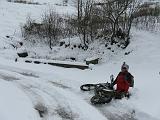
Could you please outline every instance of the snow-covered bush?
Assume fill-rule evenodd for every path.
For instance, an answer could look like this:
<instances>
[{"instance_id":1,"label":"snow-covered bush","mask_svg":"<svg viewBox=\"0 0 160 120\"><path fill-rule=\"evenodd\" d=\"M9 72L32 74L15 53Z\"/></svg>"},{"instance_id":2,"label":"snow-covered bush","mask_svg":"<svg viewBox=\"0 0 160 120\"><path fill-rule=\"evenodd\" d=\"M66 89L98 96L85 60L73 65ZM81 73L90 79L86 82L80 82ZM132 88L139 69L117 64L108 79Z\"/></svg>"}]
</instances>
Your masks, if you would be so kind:
<instances>
[{"instance_id":1,"label":"snow-covered bush","mask_svg":"<svg viewBox=\"0 0 160 120\"><path fill-rule=\"evenodd\" d=\"M85 2L81 0L78 0L77 16L71 17L73 16L66 16L57 14L54 9L50 9L43 14L42 18L40 23L38 23L34 20L28 18L26 24L22 27L22 31L23 35L26 39L27 40L31 40L31 37L41 40L43 43L47 43L51 49L55 45L59 44L60 40L66 38L79 37L84 50L88 49L89 45L90 44L96 40L97 40L101 39L107 41L105 42L110 42L111 45L118 43L124 46L123 48L125 48L129 45L130 41L130 31L133 23L137 24L135 21L141 17L141 13L143 17L143 11L142 7L138 4L138 0L123 0L124 2L117 0L116 0L112 3L113 2L103 3L94 3L93 1L89 0ZM146 15L148 16L155 15L157 16L160 10L159 7L152 8L154 7L152 6L150 10ZM77 47L75 44L74 46L70 48L73 49ZM155 20L152 20L153 25L155 22ZM67 43L66 47L70 46ZM138 24L142 22L138 21ZM61 42L61 47L63 43Z\"/></svg>"},{"instance_id":2,"label":"snow-covered bush","mask_svg":"<svg viewBox=\"0 0 160 120\"><path fill-rule=\"evenodd\" d=\"M58 40L62 33L62 24L61 17L56 13L52 11L48 12L50 13L45 13L42 17L42 21L41 23L37 23L33 20L29 18L28 18L26 23L22 28L22 33L23 37L25 37L27 39L32 36L32 37L36 37L40 39L42 39L46 38L48 40L46 41L49 45L51 49L52 47L52 46L57 44Z\"/></svg>"},{"instance_id":3,"label":"snow-covered bush","mask_svg":"<svg viewBox=\"0 0 160 120\"><path fill-rule=\"evenodd\" d=\"M27 40L31 40L31 38L35 38L39 39L48 44L51 49L52 49L52 47L58 44L60 39L67 38L69 38L77 34L76 33L75 27L74 29L71 24L73 22L71 17L68 17L64 18L64 16L61 16L52 9L48 10L50 11L45 12L42 16L41 22L39 23L38 23L34 20L33 20L29 17L28 17L25 25L23 26L22 27L22 36Z\"/></svg>"},{"instance_id":4,"label":"snow-covered bush","mask_svg":"<svg viewBox=\"0 0 160 120\"><path fill-rule=\"evenodd\" d=\"M157 24L160 24L160 5L158 1L157 3L151 2L145 2L145 3L141 5L139 10L135 13L134 14L134 23L133 25L140 29L150 30L155 31L157 31L157 28L160 26Z\"/></svg>"}]
</instances>

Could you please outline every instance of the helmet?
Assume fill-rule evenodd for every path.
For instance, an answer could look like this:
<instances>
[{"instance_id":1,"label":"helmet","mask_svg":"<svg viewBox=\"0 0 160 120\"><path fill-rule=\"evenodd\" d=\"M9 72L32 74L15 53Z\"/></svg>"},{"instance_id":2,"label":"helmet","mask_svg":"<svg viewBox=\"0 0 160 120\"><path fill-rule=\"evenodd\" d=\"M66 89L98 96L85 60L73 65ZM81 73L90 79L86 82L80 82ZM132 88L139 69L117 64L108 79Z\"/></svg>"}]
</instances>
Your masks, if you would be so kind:
<instances>
[{"instance_id":1,"label":"helmet","mask_svg":"<svg viewBox=\"0 0 160 120\"><path fill-rule=\"evenodd\" d=\"M128 65L124 62L121 67L121 70L125 68L128 72L129 69L129 65Z\"/></svg>"}]
</instances>

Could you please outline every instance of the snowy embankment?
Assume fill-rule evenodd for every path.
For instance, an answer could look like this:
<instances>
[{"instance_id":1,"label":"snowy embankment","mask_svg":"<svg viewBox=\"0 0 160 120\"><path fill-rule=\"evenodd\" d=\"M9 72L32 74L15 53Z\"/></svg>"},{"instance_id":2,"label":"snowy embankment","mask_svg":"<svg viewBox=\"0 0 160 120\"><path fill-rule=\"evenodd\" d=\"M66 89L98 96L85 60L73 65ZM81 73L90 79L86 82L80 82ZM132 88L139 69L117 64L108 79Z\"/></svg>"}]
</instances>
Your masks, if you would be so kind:
<instances>
[{"instance_id":1,"label":"snowy embankment","mask_svg":"<svg viewBox=\"0 0 160 120\"><path fill-rule=\"evenodd\" d=\"M19 39L21 41L19 24L25 22L27 14L32 13L31 16L37 20L39 20L41 13L49 6L45 5L29 5L13 3L8 3L4 1L0 1L0 27L0 62L0 92L1 96L0 103L0 118L4 120L54 120L119 120L160 120L160 98L158 95L160 80L159 82L160 74L160 66L159 62L160 56L159 52L160 46L160 36L152 33L141 31L132 30L133 37L131 43L126 50L122 50L119 52L113 52L108 50L104 47L98 47L96 43L92 45L97 49L84 52L76 50L62 49L55 53L57 57L68 54L71 54L80 58L84 58L89 55L98 55L95 53L100 52L99 55L103 56L103 60L108 62L98 65L92 66L92 70L67 69L41 64L28 64L20 61L16 63L13 58L17 58L16 50L9 45ZM89 83L97 83L109 81L109 76L112 74L117 75L120 69L120 67L123 61L126 61L130 66L130 70L135 78L135 87L129 91L133 94L130 99L115 100L108 104L97 106L92 106L89 99L93 96L93 92L82 92L79 88L82 84ZM38 105L46 109L41 118L35 109ZM57 10L61 11L65 9L65 12L74 12L71 8L66 6L65 8L58 6ZM6 35L12 35L13 39L6 38ZM41 47L36 49L45 54ZM54 49L60 49L55 47L51 52L54 54ZM124 55L126 52L131 54ZM28 48L28 49L35 50L35 49Z\"/></svg>"}]
</instances>

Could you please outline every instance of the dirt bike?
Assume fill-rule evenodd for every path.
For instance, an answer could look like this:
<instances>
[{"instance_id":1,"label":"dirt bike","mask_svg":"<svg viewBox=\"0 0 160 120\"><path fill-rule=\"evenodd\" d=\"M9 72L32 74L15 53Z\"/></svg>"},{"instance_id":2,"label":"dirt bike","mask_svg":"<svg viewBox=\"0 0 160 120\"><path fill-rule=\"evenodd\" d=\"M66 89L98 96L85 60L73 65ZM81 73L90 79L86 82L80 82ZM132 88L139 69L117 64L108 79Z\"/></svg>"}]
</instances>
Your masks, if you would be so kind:
<instances>
[{"instance_id":1,"label":"dirt bike","mask_svg":"<svg viewBox=\"0 0 160 120\"><path fill-rule=\"evenodd\" d=\"M113 89L113 85L114 77L112 74L110 77L111 82L95 84L85 84L80 87L81 90L86 91L94 90L95 95L90 99L91 103L95 105L98 104L103 104L111 102L111 101L113 98L118 99L120 99L124 97L129 97L129 96L128 92L127 94L123 92L118 92Z\"/></svg>"},{"instance_id":2,"label":"dirt bike","mask_svg":"<svg viewBox=\"0 0 160 120\"><path fill-rule=\"evenodd\" d=\"M114 77L112 74L110 77L111 83L108 82L106 83L91 84L85 84L81 86L80 87L81 90L84 91L89 91L94 90L98 88L107 88L105 87L110 88L112 83L113 83L114 79Z\"/></svg>"}]
</instances>

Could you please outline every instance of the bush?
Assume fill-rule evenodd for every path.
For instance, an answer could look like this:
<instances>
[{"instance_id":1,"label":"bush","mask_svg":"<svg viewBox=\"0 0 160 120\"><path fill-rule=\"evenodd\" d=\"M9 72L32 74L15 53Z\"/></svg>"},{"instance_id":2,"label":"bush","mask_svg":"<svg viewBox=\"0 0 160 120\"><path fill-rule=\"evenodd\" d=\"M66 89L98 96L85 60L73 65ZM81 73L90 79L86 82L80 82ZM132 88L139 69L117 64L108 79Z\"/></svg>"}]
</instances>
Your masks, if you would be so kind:
<instances>
[{"instance_id":1,"label":"bush","mask_svg":"<svg viewBox=\"0 0 160 120\"><path fill-rule=\"evenodd\" d=\"M47 13L45 12L42 16L41 23L37 23L34 19L33 21L29 16L27 19L27 20L26 24L22 26L22 36L27 39L25 40L30 40L32 37L37 38L44 41L44 39L52 50L52 46L54 46L58 44L60 39L74 36L76 33L76 31L74 27L72 27L72 22L73 22L71 17L67 17L66 19L62 17L58 14L52 10L48 10L50 11Z\"/></svg>"}]
</instances>

